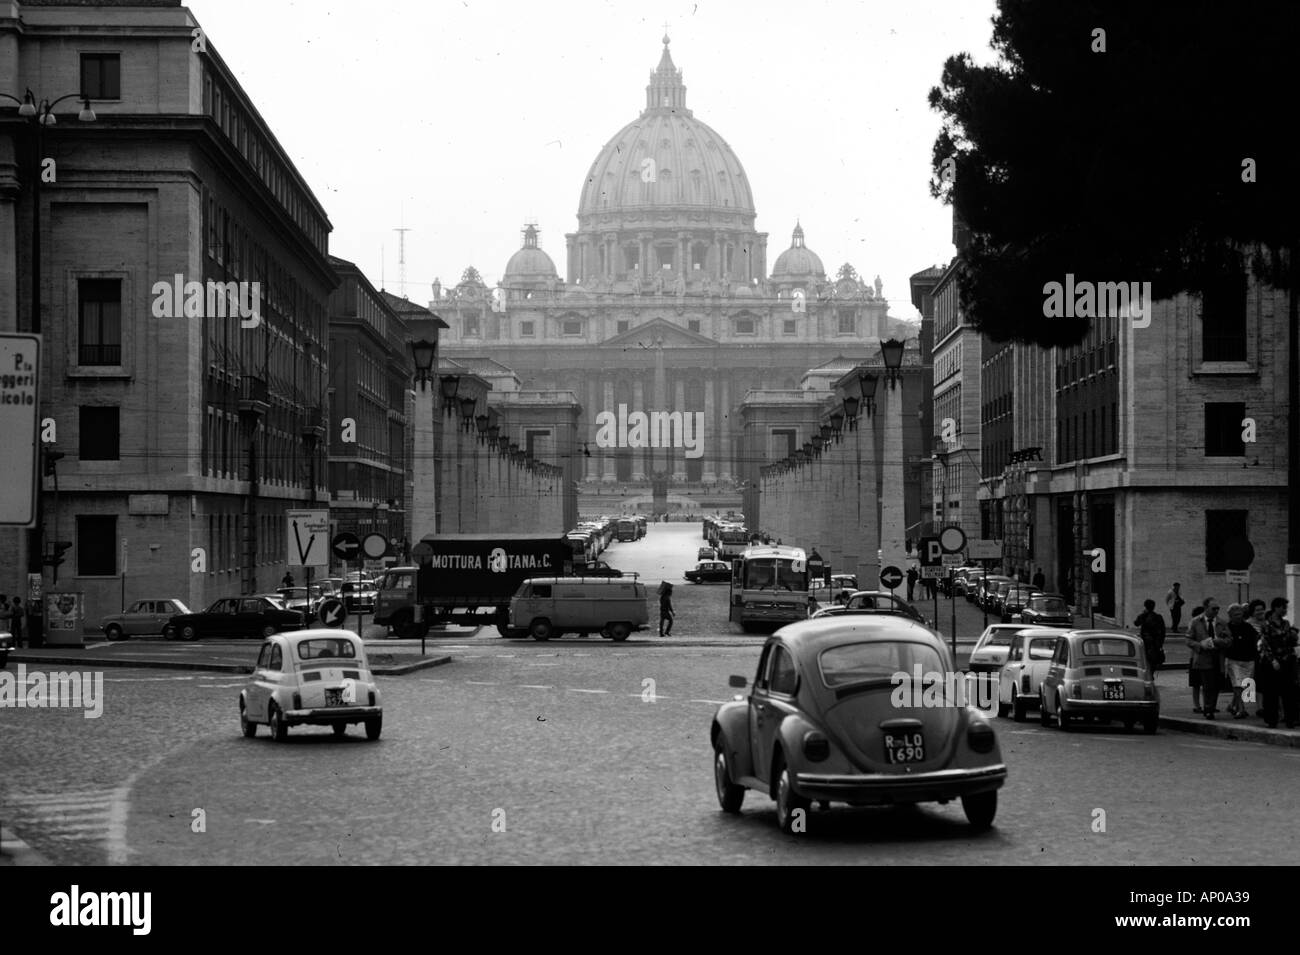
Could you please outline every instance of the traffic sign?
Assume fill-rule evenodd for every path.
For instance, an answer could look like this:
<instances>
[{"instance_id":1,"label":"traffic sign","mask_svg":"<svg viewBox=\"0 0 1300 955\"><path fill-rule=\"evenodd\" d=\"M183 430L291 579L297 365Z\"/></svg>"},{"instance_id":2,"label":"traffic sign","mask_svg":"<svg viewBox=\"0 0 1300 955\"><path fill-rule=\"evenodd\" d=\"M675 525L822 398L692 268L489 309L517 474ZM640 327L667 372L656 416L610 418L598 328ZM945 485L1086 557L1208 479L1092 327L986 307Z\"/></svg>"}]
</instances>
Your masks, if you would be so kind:
<instances>
[{"instance_id":1,"label":"traffic sign","mask_svg":"<svg viewBox=\"0 0 1300 955\"><path fill-rule=\"evenodd\" d=\"M287 563L291 566L328 568L329 562L326 544L329 532L329 512L325 509L315 510L286 510L287 534Z\"/></svg>"},{"instance_id":2,"label":"traffic sign","mask_svg":"<svg viewBox=\"0 0 1300 955\"><path fill-rule=\"evenodd\" d=\"M966 544L966 536L960 527L949 527L942 530L939 536L941 548L945 553L953 554L962 550Z\"/></svg>"},{"instance_id":3,"label":"traffic sign","mask_svg":"<svg viewBox=\"0 0 1300 955\"><path fill-rule=\"evenodd\" d=\"M972 559L999 559L1002 555L1002 542L997 540L970 540L966 542L967 556Z\"/></svg>"},{"instance_id":4,"label":"traffic sign","mask_svg":"<svg viewBox=\"0 0 1300 955\"><path fill-rule=\"evenodd\" d=\"M923 567L930 566L939 566L942 549L940 538L936 536L926 536L921 538L919 544L920 562Z\"/></svg>"},{"instance_id":5,"label":"traffic sign","mask_svg":"<svg viewBox=\"0 0 1300 955\"><path fill-rule=\"evenodd\" d=\"M357 535L350 532L343 532L336 535L331 542L332 553L341 560L350 562L359 558L361 543Z\"/></svg>"},{"instance_id":6,"label":"traffic sign","mask_svg":"<svg viewBox=\"0 0 1300 955\"><path fill-rule=\"evenodd\" d=\"M344 602L336 598L328 598L321 603L319 610L319 616L322 624L328 627L336 627L341 625L347 614Z\"/></svg>"},{"instance_id":7,"label":"traffic sign","mask_svg":"<svg viewBox=\"0 0 1300 955\"><path fill-rule=\"evenodd\" d=\"M946 576L946 568L939 565L923 565L920 569L920 575L922 579L939 578Z\"/></svg>"},{"instance_id":8,"label":"traffic sign","mask_svg":"<svg viewBox=\"0 0 1300 955\"><path fill-rule=\"evenodd\" d=\"M365 537L362 543L362 550L366 557L376 560L380 559L387 553L388 547L388 540L385 535L378 533L371 533Z\"/></svg>"},{"instance_id":9,"label":"traffic sign","mask_svg":"<svg viewBox=\"0 0 1300 955\"><path fill-rule=\"evenodd\" d=\"M892 565L884 567L880 573L880 582L887 588L892 590L896 588L902 583L904 576L901 570L895 566Z\"/></svg>"},{"instance_id":10,"label":"traffic sign","mask_svg":"<svg viewBox=\"0 0 1300 955\"><path fill-rule=\"evenodd\" d=\"M35 525L36 516L39 421L38 375L41 339L39 335L0 333L0 368L5 372L0 378L0 435L4 435L4 453L0 455L0 525L30 527Z\"/></svg>"},{"instance_id":11,"label":"traffic sign","mask_svg":"<svg viewBox=\"0 0 1300 955\"><path fill-rule=\"evenodd\" d=\"M424 540L411 547L410 553L412 558L418 562L422 562L427 560L433 556L433 546Z\"/></svg>"},{"instance_id":12,"label":"traffic sign","mask_svg":"<svg viewBox=\"0 0 1300 955\"><path fill-rule=\"evenodd\" d=\"M1250 584L1250 570L1227 570L1225 574L1227 584Z\"/></svg>"},{"instance_id":13,"label":"traffic sign","mask_svg":"<svg viewBox=\"0 0 1300 955\"><path fill-rule=\"evenodd\" d=\"M944 568L953 568L965 565L965 557L960 554L948 554L944 553L941 558L941 566Z\"/></svg>"},{"instance_id":14,"label":"traffic sign","mask_svg":"<svg viewBox=\"0 0 1300 955\"><path fill-rule=\"evenodd\" d=\"M1236 535L1225 540L1223 546L1223 555L1226 563L1231 567L1245 569L1250 567L1255 557L1255 553L1252 543L1243 535Z\"/></svg>"}]
</instances>

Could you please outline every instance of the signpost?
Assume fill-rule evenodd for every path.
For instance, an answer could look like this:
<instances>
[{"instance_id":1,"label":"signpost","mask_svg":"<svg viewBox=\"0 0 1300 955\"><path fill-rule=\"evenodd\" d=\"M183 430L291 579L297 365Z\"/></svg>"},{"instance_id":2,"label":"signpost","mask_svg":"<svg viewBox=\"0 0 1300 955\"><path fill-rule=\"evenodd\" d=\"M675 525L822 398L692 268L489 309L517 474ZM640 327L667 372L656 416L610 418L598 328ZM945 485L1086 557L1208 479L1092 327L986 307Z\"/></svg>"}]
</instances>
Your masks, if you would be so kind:
<instances>
[{"instance_id":1,"label":"signpost","mask_svg":"<svg viewBox=\"0 0 1300 955\"><path fill-rule=\"evenodd\" d=\"M346 617L346 608L342 600L335 598L328 598L320 604L319 613L322 624L327 627L340 627Z\"/></svg>"},{"instance_id":2,"label":"signpost","mask_svg":"<svg viewBox=\"0 0 1300 955\"><path fill-rule=\"evenodd\" d=\"M1237 602L1242 603L1242 598L1241 585L1247 585L1246 598L1249 599L1249 593L1250 573L1248 569L1246 570L1227 570L1225 573L1226 583L1237 585Z\"/></svg>"},{"instance_id":3,"label":"signpost","mask_svg":"<svg viewBox=\"0 0 1300 955\"><path fill-rule=\"evenodd\" d=\"M0 435L4 435L4 453L0 455L0 526L35 527L37 522L39 410L38 371L40 364L41 336L32 334L2 333L0 337Z\"/></svg>"},{"instance_id":4,"label":"signpost","mask_svg":"<svg viewBox=\"0 0 1300 955\"><path fill-rule=\"evenodd\" d=\"M880 573L880 582L891 591L891 596L896 588L900 585L904 578L902 571L897 567L893 565L889 565L882 569Z\"/></svg>"},{"instance_id":5,"label":"signpost","mask_svg":"<svg viewBox=\"0 0 1300 955\"><path fill-rule=\"evenodd\" d=\"M1241 584L1247 584L1246 596L1249 600L1249 569L1255 557L1255 552L1252 544L1243 534L1226 539L1223 546L1223 556L1228 567L1240 569L1227 571L1227 583L1237 583L1238 589L1237 602L1241 603ZM1240 577L1234 579L1233 574L1244 575L1244 580Z\"/></svg>"}]
</instances>

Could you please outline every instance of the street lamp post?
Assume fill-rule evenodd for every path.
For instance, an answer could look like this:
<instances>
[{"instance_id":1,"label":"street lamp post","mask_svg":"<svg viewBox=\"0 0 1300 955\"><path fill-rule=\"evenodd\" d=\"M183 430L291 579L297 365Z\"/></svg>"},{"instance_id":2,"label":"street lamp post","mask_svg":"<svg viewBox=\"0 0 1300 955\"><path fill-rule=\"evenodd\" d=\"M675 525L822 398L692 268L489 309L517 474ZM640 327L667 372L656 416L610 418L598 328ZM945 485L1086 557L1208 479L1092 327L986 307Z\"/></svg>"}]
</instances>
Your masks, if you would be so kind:
<instances>
[{"instance_id":1,"label":"street lamp post","mask_svg":"<svg viewBox=\"0 0 1300 955\"><path fill-rule=\"evenodd\" d=\"M435 414L432 376L436 357L437 343L423 339L410 345L415 367L415 387L413 407L413 470L411 539L418 542L428 535L437 533L436 482L436 447L434 430Z\"/></svg>"},{"instance_id":2,"label":"street lamp post","mask_svg":"<svg viewBox=\"0 0 1300 955\"><path fill-rule=\"evenodd\" d=\"M891 339L880 343L881 355L885 366L886 396L887 406L884 427L884 440L882 470L881 545L883 563L902 568L906 563L905 538L906 534L903 432L903 404L901 368L905 342Z\"/></svg>"}]
</instances>

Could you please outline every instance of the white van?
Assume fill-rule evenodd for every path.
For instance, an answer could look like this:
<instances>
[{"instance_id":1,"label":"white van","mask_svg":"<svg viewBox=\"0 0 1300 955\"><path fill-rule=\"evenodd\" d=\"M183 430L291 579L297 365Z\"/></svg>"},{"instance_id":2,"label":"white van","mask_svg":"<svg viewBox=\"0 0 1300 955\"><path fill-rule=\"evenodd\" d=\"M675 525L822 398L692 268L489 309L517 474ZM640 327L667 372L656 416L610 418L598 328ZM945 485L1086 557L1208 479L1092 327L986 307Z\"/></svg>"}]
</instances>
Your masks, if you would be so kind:
<instances>
[{"instance_id":1,"label":"white van","mask_svg":"<svg viewBox=\"0 0 1300 955\"><path fill-rule=\"evenodd\" d=\"M548 577L526 579L510 601L508 633L510 637L532 636L535 640L543 641L569 633L586 634L597 631L604 637L618 641L626 640L631 631L646 629L649 619L646 586L627 578Z\"/></svg>"}]
</instances>

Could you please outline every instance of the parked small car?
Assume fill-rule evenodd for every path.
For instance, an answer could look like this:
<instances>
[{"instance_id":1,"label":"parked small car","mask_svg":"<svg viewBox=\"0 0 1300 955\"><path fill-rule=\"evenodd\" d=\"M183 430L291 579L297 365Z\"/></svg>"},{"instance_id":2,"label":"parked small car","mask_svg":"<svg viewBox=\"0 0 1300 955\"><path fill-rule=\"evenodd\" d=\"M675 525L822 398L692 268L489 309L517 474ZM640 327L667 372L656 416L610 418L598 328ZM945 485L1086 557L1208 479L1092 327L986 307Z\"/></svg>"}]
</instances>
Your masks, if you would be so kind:
<instances>
[{"instance_id":1,"label":"parked small car","mask_svg":"<svg viewBox=\"0 0 1300 955\"><path fill-rule=\"evenodd\" d=\"M1106 722L1118 719L1130 730L1140 721L1145 733L1155 733L1158 726L1159 700L1145 657L1142 641L1136 636L1120 631L1094 630L1062 630L1049 669L1039 689L1041 724L1047 726L1054 717L1061 730L1068 731L1077 720L1094 719Z\"/></svg>"},{"instance_id":2,"label":"parked small car","mask_svg":"<svg viewBox=\"0 0 1300 955\"><path fill-rule=\"evenodd\" d=\"M288 610L276 599L255 594L254 596L221 598L215 601L206 611L176 615L169 620L167 635L185 640L194 640L200 637L265 637L281 631L305 629L306 622L301 612Z\"/></svg>"},{"instance_id":3,"label":"parked small car","mask_svg":"<svg viewBox=\"0 0 1300 955\"><path fill-rule=\"evenodd\" d=\"M1022 624L1009 624L999 623L989 625L977 639L969 660L969 667L972 672L982 672L995 673L1001 669L1006 662L1013 635L1026 627Z\"/></svg>"},{"instance_id":4,"label":"parked small car","mask_svg":"<svg viewBox=\"0 0 1300 955\"><path fill-rule=\"evenodd\" d=\"M290 634L274 634L263 643L254 671L239 696L240 725L245 737L255 737L258 725L266 724L272 739L283 743L291 725L329 725L336 736L344 736L349 725L362 723L369 741L379 739L382 729L382 709L379 693L360 638L349 631L334 629L309 629Z\"/></svg>"},{"instance_id":5,"label":"parked small car","mask_svg":"<svg viewBox=\"0 0 1300 955\"><path fill-rule=\"evenodd\" d=\"M372 578L356 575L352 575L343 581L340 588L340 595L344 602L344 606L348 613L374 613L377 594L377 585Z\"/></svg>"},{"instance_id":6,"label":"parked small car","mask_svg":"<svg viewBox=\"0 0 1300 955\"><path fill-rule=\"evenodd\" d=\"M1009 577L1000 575L974 578L977 580L975 602L983 610L991 612L995 611L995 600L998 587L1005 583L1010 584L1015 582Z\"/></svg>"},{"instance_id":7,"label":"parked small car","mask_svg":"<svg viewBox=\"0 0 1300 955\"><path fill-rule=\"evenodd\" d=\"M1021 610L1019 617L1022 623L1037 626L1058 625L1072 628L1074 621L1068 605L1063 596L1056 594L1038 594L1030 598L1026 606Z\"/></svg>"},{"instance_id":8,"label":"parked small car","mask_svg":"<svg viewBox=\"0 0 1300 955\"><path fill-rule=\"evenodd\" d=\"M993 825L998 791L1008 775L993 726L978 710L968 706L896 706L896 673L953 673L949 651L938 635L914 621L890 614L849 614L788 624L766 640L752 684L743 676L732 676L730 686L751 688L748 696L736 696L717 710L711 728L716 796L723 812L740 813L747 790L755 790L775 800L778 826L792 833L815 801L848 803L855 806L961 800L968 821L979 830Z\"/></svg>"},{"instance_id":9,"label":"parked small car","mask_svg":"<svg viewBox=\"0 0 1300 955\"><path fill-rule=\"evenodd\" d=\"M1026 628L1013 633L1005 664L999 672L998 701L998 716L1005 716L1009 711L1016 722L1023 722L1028 708L1039 706L1039 688L1050 667L1057 643L1062 631L1050 628Z\"/></svg>"},{"instance_id":10,"label":"parked small car","mask_svg":"<svg viewBox=\"0 0 1300 955\"><path fill-rule=\"evenodd\" d=\"M706 546L698 548L697 553L697 561L713 560L717 560L718 555L715 549L711 547Z\"/></svg>"},{"instance_id":11,"label":"parked small car","mask_svg":"<svg viewBox=\"0 0 1300 955\"><path fill-rule=\"evenodd\" d=\"M698 562L694 568L684 573L684 578L693 583L718 582L730 582L732 574L731 566L723 562L712 560L703 560Z\"/></svg>"},{"instance_id":12,"label":"parked small car","mask_svg":"<svg viewBox=\"0 0 1300 955\"><path fill-rule=\"evenodd\" d=\"M922 613L901 598L887 591L859 591L852 593L844 606L844 610L851 611L863 609L894 613L911 619L928 626L928 622Z\"/></svg>"},{"instance_id":13,"label":"parked small car","mask_svg":"<svg viewBox=\"0 0 1300 955\"><path fill-rule=\"evenodd\" d=\"M1028 603L1029 598L1042 592L1025 584L1009 588L1001 598L1000 611L1002 622L1007 623L1018 621L1020 613Z\"/></svg>"},{"instance_id":14,"label":"parked small car","mask_svg":"<svg viewBox=\"0 0 1300 955\"><path fill-rule=\"evenodd\" d=\"M574 562L574 576L597 577L616 578L625 576L622 571L614 568L604 561L597 560L584 563Z\"/></svg>"},{"instance_id":15,"label":"parked small car","mask_svg":"<svg viewBox=\"0 0 1300 955\"><path fill-rule=\"evenodd\" d=\"M110 641L123 640L135 635L151 635L164 634L171 619L178 614L188 614L192 612L181 600L173 598L161 599L147 599L134 601L124 612L107 615L101 619L100 628Z\"/></svg>"}]
</instances>

